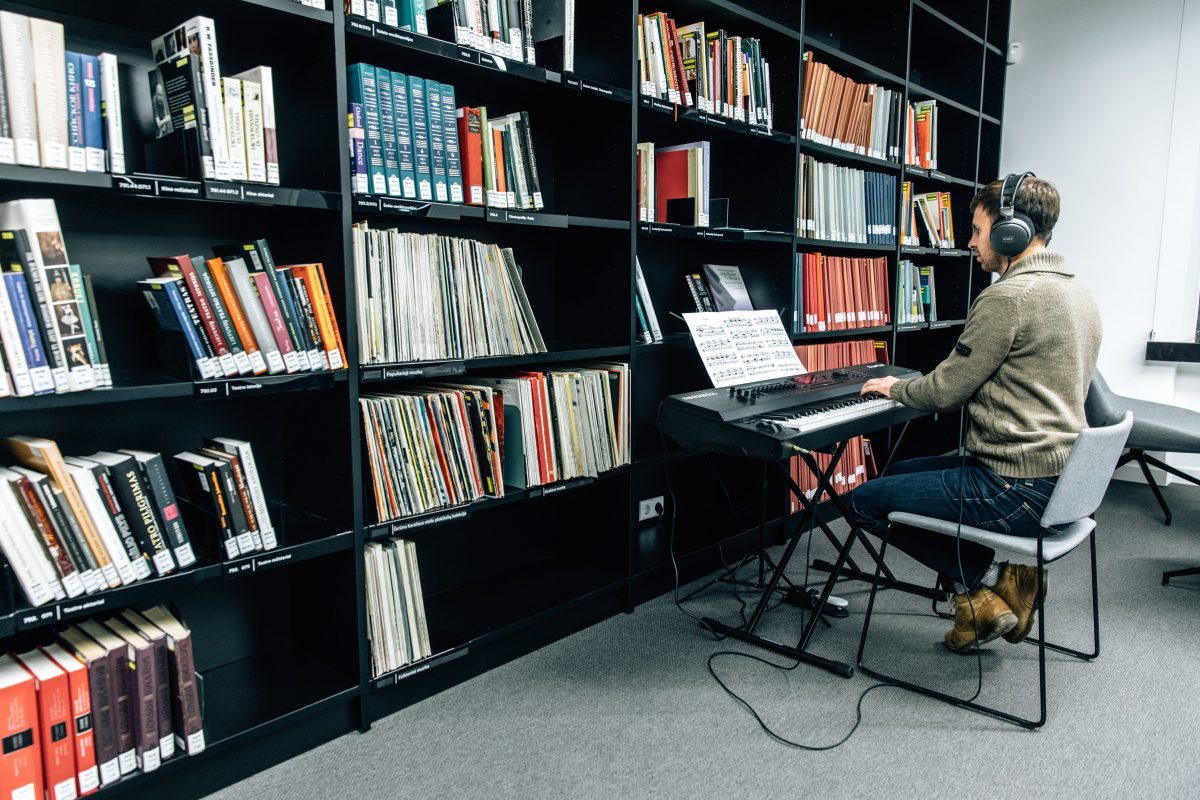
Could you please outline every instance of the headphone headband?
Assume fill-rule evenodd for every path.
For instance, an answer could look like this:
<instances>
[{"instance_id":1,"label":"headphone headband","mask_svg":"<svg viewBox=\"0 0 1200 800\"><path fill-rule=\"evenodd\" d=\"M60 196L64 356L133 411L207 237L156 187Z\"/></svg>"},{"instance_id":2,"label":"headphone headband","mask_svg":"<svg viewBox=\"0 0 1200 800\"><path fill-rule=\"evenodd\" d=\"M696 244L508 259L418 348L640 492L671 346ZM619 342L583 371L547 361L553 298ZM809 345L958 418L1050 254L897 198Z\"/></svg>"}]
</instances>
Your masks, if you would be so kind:
<instances>
[{"instance_id":1,"label":"headphone headband","mask_svg":"<svg viewBox=\"0 0 1200 800\"><path fill-rule=\"evenodd\" d=\"M1001 191L999 212L1002 219L1011 219L1014 215L1015 200L1021 184L1026 177L1037 177L1033 172L1027 171L1020 175L1013 173L1008 174L1004 180Z\"/></svg>"}]
</instances>

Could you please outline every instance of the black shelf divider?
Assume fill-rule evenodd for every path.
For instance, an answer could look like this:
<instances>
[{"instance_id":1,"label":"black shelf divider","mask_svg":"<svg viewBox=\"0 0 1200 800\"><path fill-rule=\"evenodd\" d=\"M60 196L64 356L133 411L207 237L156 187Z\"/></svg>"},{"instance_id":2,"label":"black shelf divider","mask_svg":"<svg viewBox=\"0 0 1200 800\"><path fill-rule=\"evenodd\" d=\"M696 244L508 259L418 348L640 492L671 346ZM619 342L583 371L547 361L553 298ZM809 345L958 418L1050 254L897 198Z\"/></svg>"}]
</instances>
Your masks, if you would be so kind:
<instances>
[{"instance_id":1,"label":"black shelf divider","mask_svg":"<svg viewBox=\"0 0 1200 800\"><path fill-rule=\"evenodd\" d=\"M757 509L759 484L732 473L745 464L694 450L663 449L653 423L662 396L707 385L689 336L668 312L687 303L680 274L711 262L740 266L756 308L781 308L792 319L798 253L809 252L938 260L938 270L966 272L939 286L948 316L962 313L986 283L970 251L816 240L793 232L800 159L806 156L915 181L919 188L976 189L998 166L1002 121L988 112L1003 108L1003 58L1010 0L979 0L992 31L975 32L923 0L900 0L887 31L871 30L854 4L789 3L783 10L761 0L675 0L668 9L677 19L763 38L780 128L772 132L638 94L635 32L639 3L605 4L615 35L591 28L575 41L586 74L561 72L349 16L340 1L318 10L291 0L206 0L194 10L218 18L222 56L274 67L283 187L0 165L3 198L54 196L74 260L108 262L97 285L100 323L123 345L139 341L150 319L132 284L144 275L143 259L180 235L180 249L262 235L291 263L324 263L349 367L341 372L195 382L162 373L127 352L113 358L115 389L0 400L12 431L60 439L65 452L80 452L96 430L138 431L145 442L109 440L104 447L142 446L172 453L221 433L268 443L258 468L272 477L281 502L313 503L332 533L228 562L205 560L186 571L77 599L0 614L0 639L11 650L72 621L156 602L172 602L191 628L203 678L209 715L207 751L105 789L105 797L163 792L188 800L373 721L551 640L659 594L669 563L646 563L641 551L664 535L673 516L638 523L638 500L664 495L669 471L682 517L723 518L722 493L696 488L724 469L735 499ZM608 472L382 523L375 519L358 400L429 378L611 359L632 363L631 463ZM524 107L537 114L535 141L546 148L547 210L532 212L353 194L347 125L347 66L361 57L458 86L460 104ZM395 364L361 364L351 224L362 219L403 230L441 229L514 247L551 352L516 356ZM802 53L809 48L838 71L944 104L966 143L944 172L911 167L811 141L800 128ZM385 675L372 675L363 556L368 542L394 536L412 539L421 553L427 608L466 632L435 639L435 655ZM731 219L744 227L708 228L637 221L636 142L668 130L680 138L713 140L713 196L730 198ZM606 564L579 550L538 566L454 583L445 559L425 558L424 549L460 535L479 538L500 521L534 519L569 530L594 499L596 512L618 520L598 538ZM124 71L140 72L149 60L146 20L119 5L75 0L26 0L23 7L65 19L67 38L84 36L119 53ZM886 339L893 362L927 371L943 358L947 334L902 337L901 333L960 329L964 319L791 334L793 343ZM980 75L959 75L955 63L913 62L914 43L933 27L960 53L978 53ZM144 169L137 138L152 128L143 82L130 85L123 105L130 169ZM639 257L666 337L659 343L641 343L635 307L634 257ZM713 564L717 552L706 542L677 553L687 580ZM240 18L258 24L269 18L295 48L237 29ZM539 579L544 585L495 610L484 601ZM133 10L158 22L172 12L143 0ZM564 146L567 114L580 139L577 151ZM486 574L481 556L466 549L462 562ZM595 175L577 167L592 155L605 165ZM947 449L933 439L920 445L932 453Z\"/></svg>"}]
</instances>

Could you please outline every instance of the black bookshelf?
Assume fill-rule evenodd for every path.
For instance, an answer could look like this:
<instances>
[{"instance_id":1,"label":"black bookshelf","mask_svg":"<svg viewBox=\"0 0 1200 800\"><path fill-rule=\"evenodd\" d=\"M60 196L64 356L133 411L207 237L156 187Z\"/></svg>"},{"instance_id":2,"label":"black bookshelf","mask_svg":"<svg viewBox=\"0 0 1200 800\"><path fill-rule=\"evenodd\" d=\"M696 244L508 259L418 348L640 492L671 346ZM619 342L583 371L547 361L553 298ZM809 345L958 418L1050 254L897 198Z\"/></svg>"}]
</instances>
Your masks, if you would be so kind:
<instances>
[{"instance_id":1,"label":"black bookshelf","mask_svg":"<svg viewBox=\"0 0 1200 800\"><path fill-rule=\"evenodd\" d=\"M794 344L884 340L894 362L927 372L950 352L971 301L988 282L965 243L969 237L968 199L981 184L997 177L1010 0L892 0L871 5L870 13L833 0L670 0L577 4L577 71L529 65L347 15L339 2L314 10L291 0L190 0L181 6L138 0L112 6L82 0L25 0L12 9L64 22L68 50L116 52L121 63L128 174L123 176L0 165L0 198L54 197L72 258L93 277L116 387L69 395L0 399L2 435L29 434L55 439L67 454L135 446L170 455L222 434L252 441L269 499L287 513L278 550L225 563L209 548L184 572L33 610L14 600L11 573L0 564L0 639L12 651L45 641L53 626L156 602L170 602L192 629L210 744L203 756L178 759L101 791L100 795L199 797L351 730L367 731L377 719L672 588L670 521L675 521L674 554L684 581L718 568L755 545L761 529L768 542L780 541L782 508L764 504L764 475L736 460L681 449L663 441L654 426L664 396L706 385L685 326L670 312L685 312L692 301L681 277L705 263L737 264L757 308L779 308L791 330L799 253L884 257L894 303L897 265L903 259L937 267L939 312L946 319L903 325L792 333ZM632 464L587 479L509 491L502 497L376 523L363 441L359 396L391 391L425 379L619 359L632 364ZM252 380L191 381L160 362L153 320L137 290L148 255L209 251L212 243L267 238L279 263L324 263L348 359L348 371ZM534 213L352 194L345 120L347 65L361 61L455 85L457 104L530 112L547 207ZM549 351L527 355L395 364L360 363L351 224L480 239L515 248ZM144 75L150 67L149 39L200 13L215 18L224 74L268 63L274 71L283 188L146 175L142 147L152 132ZM760 39L772 69L775 129L770 131L640 96L636 85L636 14L661 11ZM918 192L951 191L957 250L816 240L795 235L796 196L801 156L910 179ZM939 103L939 169L923 170L806 140L799 117L804 51L840 72ZM403 536L417 543L434 656L381 676L372 676L363 562L365 544L384 537ZM729 197L729 227L700 227L636 221L636 144L711 141L711 197ZM956 439L959 419L921 420L907 438L903 457L948 451ZM666 341L643 345L634 311L634 257L639 258ZM675 497L663 516L638 522L638 500ZM766 477L767 497L783 499L783 484Z\"/></svg>"}]
</instances>

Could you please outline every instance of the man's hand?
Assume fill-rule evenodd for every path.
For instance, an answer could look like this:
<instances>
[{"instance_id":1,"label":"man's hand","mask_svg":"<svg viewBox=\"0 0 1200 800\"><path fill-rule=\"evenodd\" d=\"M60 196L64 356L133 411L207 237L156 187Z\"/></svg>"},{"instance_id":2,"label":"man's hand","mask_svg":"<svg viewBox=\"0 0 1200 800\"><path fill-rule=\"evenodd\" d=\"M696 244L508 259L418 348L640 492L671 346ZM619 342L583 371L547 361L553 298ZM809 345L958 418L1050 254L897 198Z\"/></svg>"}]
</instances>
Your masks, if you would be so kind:
<instances>
[{"instance_id":1,"label":"man's hand","mask_svg":"<svg viewBox=\"0 0 1200 800\"><path fill-rule=\"evenodd\" d=\"M875 393L887 398L891 399L891 388L899 379L891 375L886 377L870 379L864 383L860 390L860 395L865 395Z\"/></svg>"}]
</instances>

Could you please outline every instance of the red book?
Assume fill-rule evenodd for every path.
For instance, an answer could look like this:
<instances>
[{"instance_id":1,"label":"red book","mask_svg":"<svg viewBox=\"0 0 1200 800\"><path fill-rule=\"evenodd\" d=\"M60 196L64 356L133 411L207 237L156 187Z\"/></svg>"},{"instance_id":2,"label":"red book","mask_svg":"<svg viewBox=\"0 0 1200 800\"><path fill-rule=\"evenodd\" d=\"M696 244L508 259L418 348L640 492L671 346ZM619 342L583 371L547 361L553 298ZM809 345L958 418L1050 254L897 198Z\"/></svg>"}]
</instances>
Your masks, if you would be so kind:
<instances>
[{"instance_id":1,"label":"red book","mask_svg":"<svg viewBox=\"0 0 1200 800\"><path fill-rule=\"evenodd\" d=\"M0 751L0 797L39 800L44 797L40 745L41 736L38 730L38 709L34 678L9 656L0 656L0 742L4 743Z\"/></svg>"},{"instance_id":2,"label":"red book","mask_svg":"<svg viewBox=\"0 0 1200 800\"><path fill-rule=\"evenodd\" d=\"M77 784L80 796L94 793L100 786L99 770L97 766L88 673L87 668L58 644L49 644L40 650L67 674L72 718L72 737Z\"/></svg>"},{"instance_id":3,"label":"red book","mask_svg":"<svg viewBox=\"0 0 1200 800\"><path fill-rule=\"evenodd\" d=\"M689 159L687 150L674 150L668 151L656 150L654 162L655 170L656 221L667 222L667 200L685 198L696 196L689 190Z\"/></svg>"},{"instance_id":4,"label":"red book","mask_svg":"<svg viewBox=\"0 0 1200 800\"><path fill-rule=\"evenodd\" d=\"M265 272L254 272L249 275L254 282L260 300L277 345L288 367L288 372L294 372L298 370L294 358L290 359L286 357L295 351L269 278Z\"/></svg>"},{"instance_id":5,"label":"red book","mask_svg":"<svg viewBox=\"0 0 1200 800\"><path fill-rule=\"evenodd\" d=\"M679 45L679 38L674 20L664 14L663 18L666 22L671 57L677 77L678 91L683 104L689 106L693 105L693 100L686 77L686 72L683 62Z\"/></svg>"},{"instance_id":6,"label":"red book","mask_svg":"<svg viewBox=\"0 0 1200 800\"><path fill-rule=\"evenodd\" d=\"M473 205L484 205L485 199L483 184L482 119L480 110L476 108L464 107L457 109L457 122L465 203Z\"/></svg>"},{"instance_id":7,"label":"red book","mask_svg":"<svg viewBox=\"0 0 1200 800\"><path fill-rule=\"evenodd\" d=\"M72 733L74 722L71 711L71 698L68 675L49 658L37 649L13 656L34 679L38 706L38 736L41 746L43 776L49 800L77 796L74 745Z\"/></svg>"}]
</instances>

